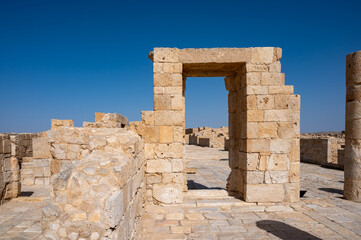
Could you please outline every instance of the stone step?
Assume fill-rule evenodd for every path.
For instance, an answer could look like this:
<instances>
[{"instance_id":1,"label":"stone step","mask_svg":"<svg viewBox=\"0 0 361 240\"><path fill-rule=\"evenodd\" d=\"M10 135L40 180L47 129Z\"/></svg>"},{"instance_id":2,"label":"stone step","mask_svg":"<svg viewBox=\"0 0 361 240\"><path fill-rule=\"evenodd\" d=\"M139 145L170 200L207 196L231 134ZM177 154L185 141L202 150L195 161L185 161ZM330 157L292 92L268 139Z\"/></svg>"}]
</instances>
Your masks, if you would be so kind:
<instances>
[{"instance_id":1,"label":"stone step","mask_svg":"<svg viewBox=\"0 0 361 240\"><path fill-rule=\"evenodd\" d=\"M227 191L225 190L218 190L210 189L207 189L203 190L188 190L188 192L186 192L186 196L185 197L189 199L234 199L234 197L229 196Z\"/></svg>"}]
</instances>

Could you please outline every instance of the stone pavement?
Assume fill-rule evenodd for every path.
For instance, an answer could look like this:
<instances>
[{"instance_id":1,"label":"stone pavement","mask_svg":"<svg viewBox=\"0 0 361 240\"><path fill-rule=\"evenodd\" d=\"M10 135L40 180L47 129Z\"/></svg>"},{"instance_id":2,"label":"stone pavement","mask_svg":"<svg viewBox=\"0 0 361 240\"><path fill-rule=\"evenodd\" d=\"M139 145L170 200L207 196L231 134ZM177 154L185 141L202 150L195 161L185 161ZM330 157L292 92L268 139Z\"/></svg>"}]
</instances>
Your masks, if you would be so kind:
<instances>
[{"instance_id":1,"label":"stone pavement","mask_svg":"<svg viewBox=\"0 0 361 240\"><path fill-rule=\"evenodd\" d=\"M32 239L40 239L42 231L41 222L41 210L45 204L44 199L49 195L49 191L48 187L38 185L34 186L26 186L22 187L22 191L20 197L14 199L0 206L0 239L11 239L15 240Z\"/></svg>"},{"instance_id":2,"label":"stone pavement","mask_svg":"<svg viewBox=\"0 0 361 240\"><path fill-rule=\"evenodd\" d=\"M361 204L344 200L342 196L343 180L343 171L325 168L310 164L301 164L301 189L308 190L305 196L299 203L288 206L254 204L246 203L228 196L224 189L228 171L227 152L218 149L206 148L194 146L186 146L187 167L194 167L198 169L197 174L188 174L188 180L193 179L198 185L198 189L188 191L186 201L178 206L157 206L148 204L139 227L139 239L361 239ZM49 194L47 189L39 187L23 188L22 196L0 206L0 239L41 239L41 209L44 205L43 199Z\"/></svg>"},{"instance_id":3,"label":"stone pavement","mask_svg":"<svg viewBox=\"0 0 361 240\"><path fill-rule=\"evenodd\" d=\"M301 164L301 190L308 190L300 202L289 206L253 204L243 202L228 196L224 190L229 170L226 152L220 149L204 148L187 144L186 149L186 167L197 168L197 174L187 174L188 183L194 190L188 190L186 202L178 206L157 206L148 204L141 222L139 239L361 239L361 204L342 199L343 179L343 171L325 168L310 164Z\"/></svg>"}]
</instances>

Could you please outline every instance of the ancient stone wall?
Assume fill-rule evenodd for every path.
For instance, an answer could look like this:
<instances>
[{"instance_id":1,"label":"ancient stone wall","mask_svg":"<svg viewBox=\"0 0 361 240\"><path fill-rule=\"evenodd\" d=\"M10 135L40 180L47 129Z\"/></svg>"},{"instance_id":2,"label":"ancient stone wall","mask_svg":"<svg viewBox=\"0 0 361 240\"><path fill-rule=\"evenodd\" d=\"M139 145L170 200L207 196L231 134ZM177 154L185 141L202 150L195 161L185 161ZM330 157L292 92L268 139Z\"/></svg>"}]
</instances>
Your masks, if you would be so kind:
<instances>
[{"instance_id":1,"label":"ancient stone wall","mask_svg":"<svg viewBox=\"0 0 361 240\"><path fill-rule=\"evenodd\" d=\"M334 167L343 168L343 155L342 151L344 150L344 138L326 137L321 135L311 136L302 136L300 140L300 147L301 161L311 163L330 166Z\"/></svg>"},{"instance_id":2,"label":"ancient stone wall","mask_svg":"<svg viewBox=\"0 0 361 240\"><path fill-rule=\"evenodd\" d=\"M7 133L3 134L0 134L0 204L4 201L14 198L18 196L21 190L21 186L20 179L21 179L20 170L22 163L27 157L32 157L33 153L32 144L32 138L36 136L36 134L28 134L26 133L22 134Z\"/></svg>"},{"instance_id":3,"label":"ancient stone wall","mask_svg":"<svg viewBox=\"0 0 361 240\"><path fill-rule=\"evenodd\" d=\"M203 128L199 127L194 129L195 128L186 129L185 142L186 144L203 146L204 147L221 148L225 148L225 139L228 138L228 128L226 127L217 128L201 127Z\"/></svg>"},{"instance_id":4,"label":"ancient stone wall","mask_svg":"<svg viewBox=\"0 0 361 240\"><path fill-rule=\"evenodd\" d=\"M46 231L45 235L51 238L56 239L76 237L88 239L129 239L135 235L138 221L142 211L145 193L144 174L145 170L144 151L144 145L142 139L135 133L126 129L121 125L117 128L107 128L103 126L96 128L94 124L86 124L87 128L63 127L58 127L49 131L42 133L43 138L47 140L48 150L52 157L51 170L52 175L51 182L51 198L48 205L43 209L44 217L43 227ZM107 126L115 126L114 122Z\"/></svg>"}]
</instances>

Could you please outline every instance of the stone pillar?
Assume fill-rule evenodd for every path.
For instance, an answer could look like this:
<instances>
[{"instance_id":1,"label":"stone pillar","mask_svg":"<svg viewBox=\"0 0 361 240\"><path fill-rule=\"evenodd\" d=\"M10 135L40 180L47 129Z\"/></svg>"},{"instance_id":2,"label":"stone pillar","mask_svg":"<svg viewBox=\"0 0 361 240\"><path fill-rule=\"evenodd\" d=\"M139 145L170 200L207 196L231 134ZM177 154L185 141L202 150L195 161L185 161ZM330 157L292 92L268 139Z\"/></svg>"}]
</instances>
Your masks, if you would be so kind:
<instances>
[{"instance_id":1,"label":"stone pillar","mask_svg":"<svg viewBox=\"0 0 361 240\"><path fill-rule=\"evenodd\" d=\"M347 55L346 60L346 129L345 152L344 172L345 176L344 187L344 197L349 200L357 201L361 201L361 50Z\"/></svg>"},{"instance_id":2,"label":"stone pillar","mask_svg":"<svg viewBox=\"0 0 361 240\"><path fill-rule=\"evenodd\" d=\"M146 173L147 185L147 195L157 203L164 203L166 204L183 202L183 193L186 185L183 160L185 123L185 104L184 93L185 81L182 75L182 64L178 60L178 49L174 48L155 48L153 53L154 91L154 111L150 112L142 112L142 119L144 126L145 153L147 161Z\"/></svg>"}]
</instances>

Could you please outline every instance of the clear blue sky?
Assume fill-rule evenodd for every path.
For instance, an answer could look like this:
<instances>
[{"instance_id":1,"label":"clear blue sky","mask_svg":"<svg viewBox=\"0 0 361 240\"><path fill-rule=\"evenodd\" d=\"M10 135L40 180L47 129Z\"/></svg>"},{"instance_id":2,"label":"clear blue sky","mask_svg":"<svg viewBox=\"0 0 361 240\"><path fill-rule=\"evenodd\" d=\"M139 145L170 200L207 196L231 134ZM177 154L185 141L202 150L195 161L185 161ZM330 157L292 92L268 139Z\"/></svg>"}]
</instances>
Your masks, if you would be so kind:
<instances>
[{"instance_id":1,"label":"clear blue sky","mask_svg":"<svg viewBox=\"0 0 361 240\"><path fill-rule=\"evenodd\" d=\"M152 73L152 63L146 56L155 47L195 48L276 46L283 48L282 70L286 75L286 84L295 85L295 93L302 95L301 128L302 132L344 130L345 82L345 58L347 54L361 49L361 1L176 1L77 1L1 0L0 5L0 132L36 132L49 130L51 118L74 119L78 127L84 121L93 121L93 112L118 112L128 117L131 121L140 120L140 110L153 110ZM188 127L202 125L217 127L227 124L227 97L222 78L198 79L193 78L188 81L186 96L186 119Z\"/></svg>"}]
</instances>

